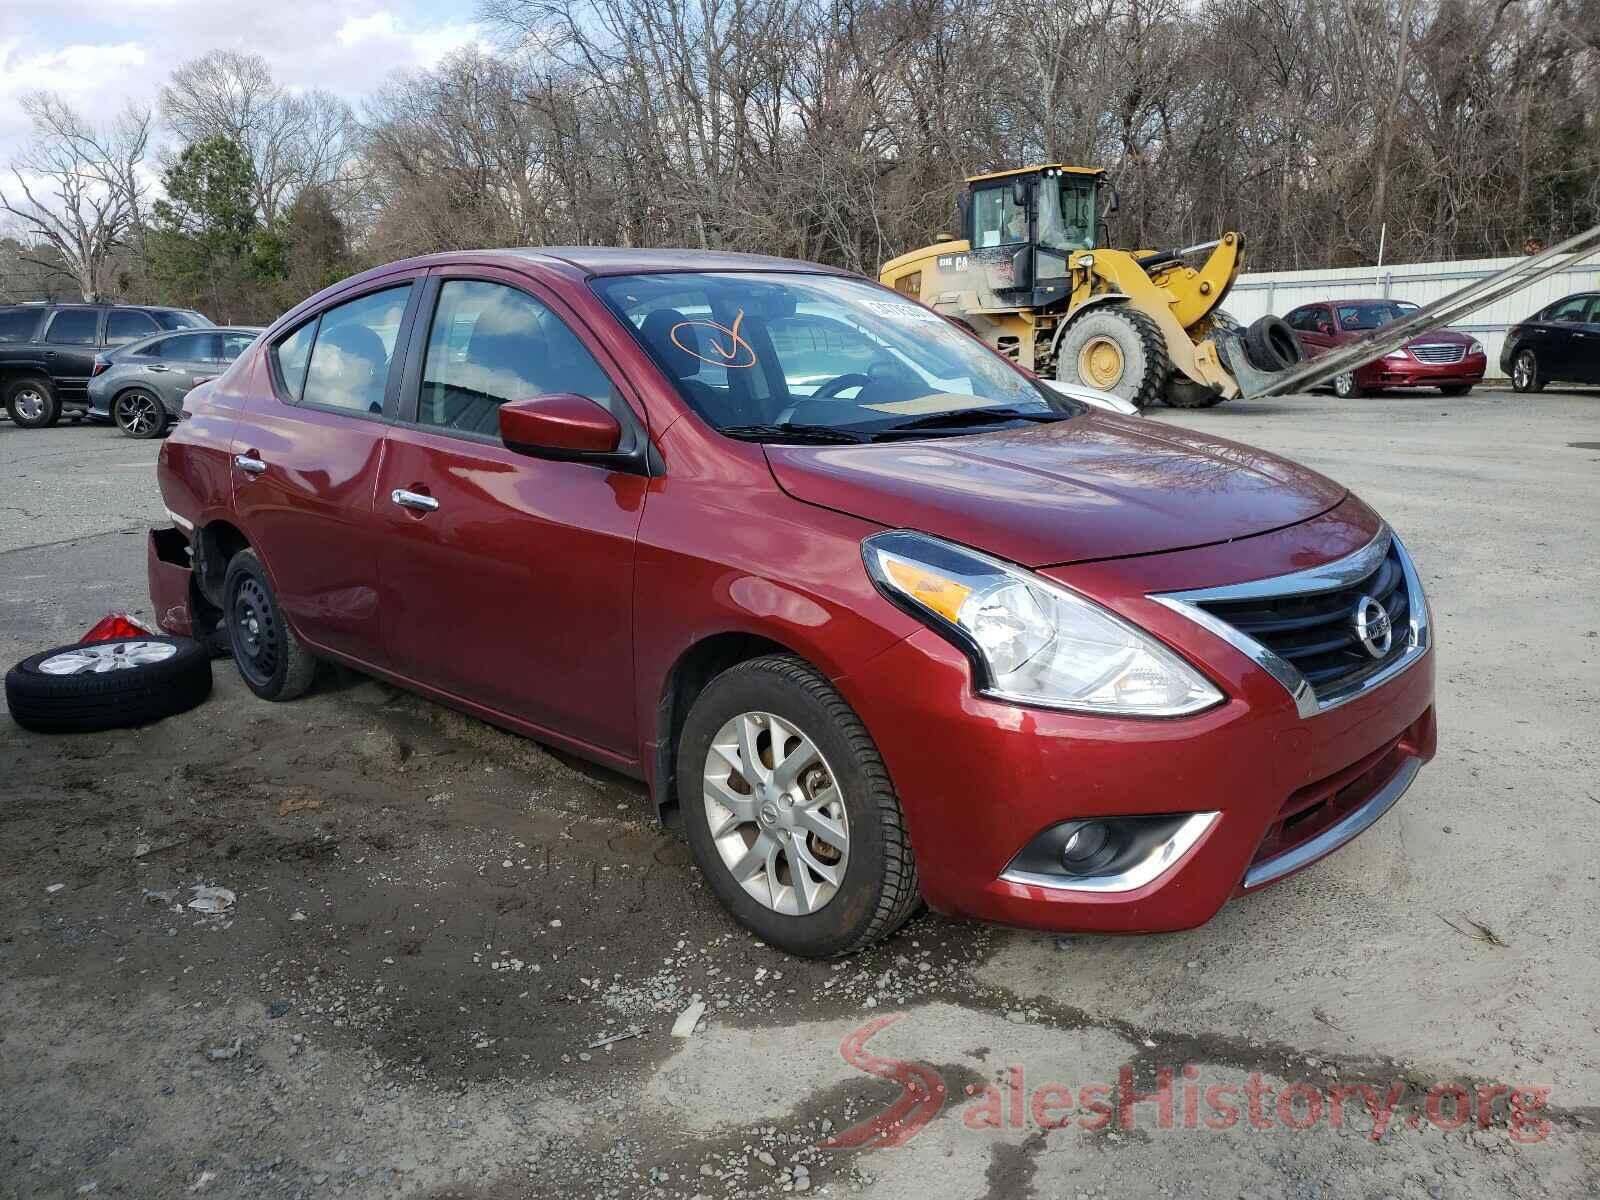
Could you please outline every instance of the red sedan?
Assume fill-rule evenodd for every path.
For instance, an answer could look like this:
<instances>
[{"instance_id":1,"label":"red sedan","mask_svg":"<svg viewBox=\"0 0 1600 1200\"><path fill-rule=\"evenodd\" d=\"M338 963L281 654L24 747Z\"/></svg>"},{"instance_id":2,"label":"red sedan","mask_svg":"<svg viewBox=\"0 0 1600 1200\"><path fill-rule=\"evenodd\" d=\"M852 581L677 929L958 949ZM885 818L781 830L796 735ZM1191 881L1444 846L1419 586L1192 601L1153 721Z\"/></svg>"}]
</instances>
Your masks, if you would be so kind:
<instances>
[{"instance_id":1,"label":"red sedan","mask_svg":"<svg viewBox=\"0 0 1600 1200\"><path fill-rule=\"evenodd\" d=\"M1447 329L1428 332L1380 358L1335 377L1331 386L1342 399L1391 388L1437 387L1444 395L1463 396L1484 379L1487 363L1484 347L1474 338ZM1417 305L1402 301L1380 300L1351 300L1315 303L1295 309L1285 318L1311 358L1362 336L1417 310Z\"/></svg>"},{"instance_id":2,"label":"red sedan","mask_svg":"<svg viewBox=\"0 0 1600 1200\"><path fill-rule=\"evenodd\" d=\"M195 390L160 456L159 484L175 525L152 533L148 566L156 611L170 632L225 633L245 683L265 700L288 700L311 687L318 659L338 661L647 781L662 820L680 825L709 884L736 918L764 939L801 955L838 955L887 936L925 902L939 911L1054 930L1167 931L1204 923L1228 900L1294 873L1365 830L1394 804L1435 750L1431 618L1416 571L1395 533L1347 489L1308 470L1247 447L1091 409L1039 384L925 308L858 276L787 260L688 252L582 249L457 253L391 264L335 285L284 316L218 380Z\"/></svg>"}]
</instances>

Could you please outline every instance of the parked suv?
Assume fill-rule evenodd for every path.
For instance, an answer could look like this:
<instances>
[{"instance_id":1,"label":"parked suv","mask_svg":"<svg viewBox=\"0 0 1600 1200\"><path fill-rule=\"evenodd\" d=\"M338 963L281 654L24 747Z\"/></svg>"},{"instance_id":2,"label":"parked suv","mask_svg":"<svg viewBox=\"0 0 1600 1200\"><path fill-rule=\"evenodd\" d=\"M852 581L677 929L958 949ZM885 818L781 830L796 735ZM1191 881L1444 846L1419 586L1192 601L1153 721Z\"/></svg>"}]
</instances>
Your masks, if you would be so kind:
<instances>
[{"instance_id":1,"label":"parked suv","mask_svg":"<svg viewBox=\"0 0 1600 1200\"><path fill-rule=\"evenodd\" d=\"M113 421L126 436L137 438L155 438L181 413L185 396L196 386L218 375L252 343L262 330L258 327L236 326L158 334L96 356L88 389L90 420Z\"/></svg>"},{"instance_id":2,"label":"parked suv","mask_svg":"<svg viewBox=\"0 0 1600 1200\"><path fill-rule=\"evenodd\" d=\"M165 330L207 327L213 323L197 311L163 307L83 304L20 304L0 307L0 396L12 421L21 428L42 428L54 424L63 414L80 421L88 405L87 386L98 351L123 345Z\"/></svg>"},{"instance_id":3,"label":"parked suv","mask_svg":"<svg viewBox=\"0 0 1600 1200\"><path fill-rule=\"evenodd\" d=\"M588 249L460 252L396 263L339 283L285 315L219 378L195 389L159 454L158 483L175 525L152 531L147 558L154 611L169 632L207 636L221 623L246 686L269 701L302 695L327 657L647 781L662 819L680 824L709 886L738 921L772 944L808 956L841 954L888 935L924 901L936 910L1035 928L1132 932L1181 929L1333 852L1395 804L1436 748L1431 620L1416 569L1392 529L1340 484L1259 450L1088 407L1032 378L927 308L860 276L787 260L699 252Z\"/></svg>"},{"instance_id":4,"label":"parked suv","mask_svg":"<svg viewBox=\"0 0 1600 1200\"><path fill-rule=\"evenodd\" d=\"M1487 362L1483 345L1474 338L1446 329L1427 332L1378 359L1336 376L1332 382L1335 393L1344 399L1387 388L1437 387L1445 396L1465 395L1484 378ZM1331 301L1305 305L1290 312L1286 319L1310 357L1315 357L1417 311L1418 305L1402 301L1376 299Z\"/></svg>"}]
</instances>

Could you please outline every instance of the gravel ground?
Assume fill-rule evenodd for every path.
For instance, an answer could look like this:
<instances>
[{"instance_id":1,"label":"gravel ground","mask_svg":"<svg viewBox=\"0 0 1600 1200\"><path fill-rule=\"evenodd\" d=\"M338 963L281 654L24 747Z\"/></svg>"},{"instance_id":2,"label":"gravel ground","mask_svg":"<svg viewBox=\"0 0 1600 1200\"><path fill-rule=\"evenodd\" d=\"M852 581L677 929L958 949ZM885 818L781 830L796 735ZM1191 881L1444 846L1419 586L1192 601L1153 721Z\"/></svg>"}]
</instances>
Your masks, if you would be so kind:
<instances>
[{"instance_id":1,"label":"gravel ground","mask_svg":"<svg viewBox=\"0 0 1600 1200\"><path fill-rule=\"evenodd\" d=\"M1440 634L1440 754L1394 813L1335 858L1185 934L1131 939L1054 938L922 916L886 945L840 964L795 961L752 940L723 916L675 838L654 828L638 786L367 679L330 671L310 698L283 707L257 703L222 661L213 700L186 717L100 737L45 738L0 724L0 1196L731 1197L796 1193L882 1197L1576 1197L1600 1194L1600 989L1597 704L1600 700L1595 513L1600 510L1600 392L1296 399L1156 416L1298 457L1353 487L1401 529L1429 588ZM70 640L113 607L146 615L142 531L163 516L149 470L157 448L93 426L26 433L0 421L0 660ZM186 906L200 885L230 888L236 901L217 915ZM671 1035L681 1012L705 1005L690 1037ZM1153 1098L1171 1069L1171 1119Z\"/></svg>"}]
</instances>

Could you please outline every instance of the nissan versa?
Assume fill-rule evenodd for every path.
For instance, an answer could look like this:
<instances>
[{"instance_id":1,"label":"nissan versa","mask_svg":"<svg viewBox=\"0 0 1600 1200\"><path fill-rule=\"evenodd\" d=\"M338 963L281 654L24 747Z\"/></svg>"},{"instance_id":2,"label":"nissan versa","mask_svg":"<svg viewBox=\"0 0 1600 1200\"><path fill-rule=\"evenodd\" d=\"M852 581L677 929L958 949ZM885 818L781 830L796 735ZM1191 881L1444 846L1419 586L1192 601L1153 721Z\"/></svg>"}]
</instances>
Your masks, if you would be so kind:
<instances>
[{"instance_id":1,"label":"nissan versa","mask_svg":"<svg viewBox=\"0 0 1600 1200\"><path fill-rule=\"evenodd\" d=\"M799 955L838 955L887 936L919 907L1043 929L1124 932L1183 929L1329 853L1372 824L1399 798L1435 749L1430 613L1407 551L1375 512L1328 478L1251 448L1097 410L1040 384L929 310L858 276L786 260L692 252L584 249L457 253L396 263L337 284L288 313L216 380L196 389L160 455L159 482L174 525L151 533L148 570L157 614L171 633L225 634L245 683L261 698L286 701L310 687L317 659L336 660L647 781L662 819L681 824L704 877L733 915L762 938Z\"/></svg>"}]
</instances>

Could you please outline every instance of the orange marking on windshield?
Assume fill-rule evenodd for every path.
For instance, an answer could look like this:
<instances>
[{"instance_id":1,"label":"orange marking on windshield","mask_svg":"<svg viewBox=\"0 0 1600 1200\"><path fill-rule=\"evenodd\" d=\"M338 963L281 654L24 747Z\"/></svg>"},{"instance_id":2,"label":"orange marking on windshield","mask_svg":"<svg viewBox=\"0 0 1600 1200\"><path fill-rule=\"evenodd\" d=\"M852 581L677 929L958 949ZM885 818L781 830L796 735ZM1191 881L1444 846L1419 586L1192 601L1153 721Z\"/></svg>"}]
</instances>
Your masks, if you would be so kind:
<instances>
[{"instance_id":1,"label":"orange marking on windshield","mask_svg":"<svg viewBox=\"0 0 1600 1200\"><path fill-rule=\"evenodd\" d=\"M680 349L703 362L731 369L749 368L757 362L755 351L739 332L744 315L741 308L730 327L710 320L695 320L681 322L670 329L669 335L673 343ZM729 343L726 349L716 338L707 339L709 352L716 357L710 357L680 340L679 331L694 327L703 327L727 338Z\"/></svg>"}]
</instances>

